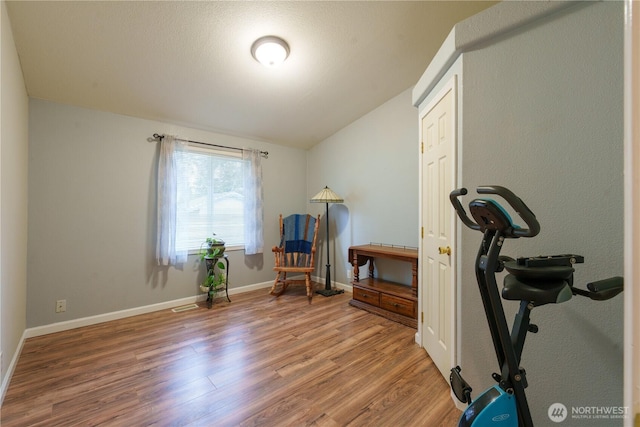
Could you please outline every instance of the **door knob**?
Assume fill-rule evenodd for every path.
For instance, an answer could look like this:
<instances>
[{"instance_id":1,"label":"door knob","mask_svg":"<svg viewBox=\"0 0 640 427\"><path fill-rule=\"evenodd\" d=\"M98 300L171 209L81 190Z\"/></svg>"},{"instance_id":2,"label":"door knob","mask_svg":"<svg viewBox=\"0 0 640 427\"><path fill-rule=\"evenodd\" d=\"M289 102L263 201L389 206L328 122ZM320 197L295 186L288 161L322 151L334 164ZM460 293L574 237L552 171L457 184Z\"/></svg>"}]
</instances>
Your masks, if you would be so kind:
<instances>
[{"instance_id":1,"label":"door knob","mask_svg":"<svg viewBox=\"0 0 640 427\"><path fill-rule=\"evenodd\" d=\"M439 247L439 253L442 254L446 254L450 256L451 254L451 249L448 245L447 247Z\"/></svg>"}]
</instances>

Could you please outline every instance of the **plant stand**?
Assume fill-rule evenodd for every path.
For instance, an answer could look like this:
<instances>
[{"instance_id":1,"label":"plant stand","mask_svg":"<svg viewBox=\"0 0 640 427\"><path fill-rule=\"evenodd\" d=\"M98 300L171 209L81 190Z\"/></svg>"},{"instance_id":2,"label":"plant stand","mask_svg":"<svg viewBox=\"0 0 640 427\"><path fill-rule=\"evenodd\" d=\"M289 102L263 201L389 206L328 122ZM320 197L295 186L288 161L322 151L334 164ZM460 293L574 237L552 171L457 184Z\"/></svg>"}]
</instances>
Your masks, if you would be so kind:
<instances>
[{"instance_id":1,"label":"plant stand","mask_svg":"<svg viewBox=\"0 0 640 427\"><path fill-rule=\"evenodd\" d=\"M222 256L216 257L204 257L206 269L207 273L211 272L213 273L215 267L218 260L221 259L226 262L225 279L225 283L224 290L228 301L231 302L228 292L228 287L229 261L227 255L223 254ZM215 294L211 294L211 292L207 292L207 306L209 309L212 307Z\"/></svg>"}]
</instances>

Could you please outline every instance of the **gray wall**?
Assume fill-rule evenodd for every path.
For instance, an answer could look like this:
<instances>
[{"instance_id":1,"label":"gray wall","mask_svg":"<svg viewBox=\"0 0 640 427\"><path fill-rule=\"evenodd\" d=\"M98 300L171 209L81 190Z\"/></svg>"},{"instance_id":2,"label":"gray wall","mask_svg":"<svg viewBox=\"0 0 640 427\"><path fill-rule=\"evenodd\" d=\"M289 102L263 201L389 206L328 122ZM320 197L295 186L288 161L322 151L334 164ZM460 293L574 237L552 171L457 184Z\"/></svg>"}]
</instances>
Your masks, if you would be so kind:
<instances>
[{"instance_id":1,"label":"gray wall","mask_svg":"<svg viewBox=\"0 0 640 427\"><path fill-rule=\"evenodd\" d=\"M352 268L347 262L349 246L373 242L411 246L416 247L418 242L418 140L417 113L411 104L411 91L407 90L310 149L308 156L308 200L327 185L345 199L344 204L330 204L330 251L332 270L332 279L340 283L349 283L345 273ZM381 276L404 283L410 284L411 275L406 263L382 260L375 262L379 268ZM326 252L326 229L324 216L326 209L325 204L309 204L309 212L322 215L318 267L319 275L325 278Z\"/></svg>"},{"instance_id":2,"label":"gray wall","mask_svg":"<svg viewBox=\"0 0 640 427\"><path fill-rule=\"evenodd\" d=\"M156 198L156 171L158 144L146 140L154 133L176 134L183 138L238 147L245 146L269 151L269 159L263 159L265 230L265 254L245 257L243 250L230 252L230 287L235 288L273 281L271 246L278 243L278 213L305 211L306 181L306 151L156 122L31 99L29 110L29 212L27 326L32 327L153 304L197 295L204 271L193 255L182 268L162 268L155 266ZM67 299L67 313L55 313L55 302L59 299Z\"/></svg>"},{"instance_id":3,"label":"gray wall","mask_svg":"<svg viewBox=\"0 0 640 427\"><path fill-rule=\"evenodd\" d=\"M0 144L0 352L2 356L2 363L0 367L0 382L4 391L7 367L16 355L26 323L27 242L27 177L28 147L28 100L4 0L1 4L1 61Z\"/></svg>"},{"instance_id":4,"label":"gray wall","mask_svg":"<svg viewBox=\"0 0 640 427\"><path fill-rule=\"evenodd\" d=\"M484 184L505 185L521 196L535 213L543 229L538 237L507 242L502 253L514 256L546 254L577 253L585 256L585 264L576 266L576 283L582 285L589 281L623 274L623 67L623 2L605 2L575 6L463 55L463 110L462 185L472 188ZM533 311L532 321L540 326L540 332L528 336L522 364L527 370L529 381L528 395L536 425L554 425L547 416L547 409L555 402L563 403L570 409L574 406L622 406L623 297L619 296L611 301L597 302L578 297L561 305L544 306ZM493 382L488 375L497 368L476 285L473 264L480 238L479 234L464 230L462 236L461 364L465 375L478 393ZM567 420L561 425L572 426L621 425L621 420ZM518 304L507 302L510 322Z\"/></svg>"},{"instance_id":5,"label":"gray wall","mask_svg":"<svg viewBox=\"0 0 640 427\"><path fill-rule=\"evenodd\" d=\"M195 295L202 273L194 255L182 269L156 267L154 263L155 205L157 144L146 141L153 133L173 133L185 138L237 146L248 146L269 150L269 159L263 159L265 210L265 256L244 256L243 251L230 252L232 288L273 281L271 247L278 242L277 217L279 213L309 212L323 215L318 246L318 275L324 277L326 259L324 205L307 203L310 198L327 184L346 199L344 205L331 205L331 251L334 280L346 284L348 246L372 241L417 246L417 115L407 90L307 152L301 150L150 121L32 99L30 103L29 224L29 267L27 325L33 327L158 303ZM402 266L388 265L383 270L390 278L405 281L408 274ZM56 299L67 299L67 313L56 314L53 309Z\"/></svg>"}]
</instances>

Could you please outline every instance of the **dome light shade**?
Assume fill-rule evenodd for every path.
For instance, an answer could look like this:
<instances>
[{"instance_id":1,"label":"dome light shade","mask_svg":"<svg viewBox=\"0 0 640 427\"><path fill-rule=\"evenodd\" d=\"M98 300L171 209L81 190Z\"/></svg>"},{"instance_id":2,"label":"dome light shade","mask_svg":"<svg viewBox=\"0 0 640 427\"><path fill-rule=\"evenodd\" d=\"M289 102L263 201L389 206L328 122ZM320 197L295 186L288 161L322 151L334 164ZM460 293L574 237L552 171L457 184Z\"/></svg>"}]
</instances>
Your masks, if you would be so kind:
<instances>
[{"instance_id":1,"label":"dome light shade","mask_svg":"<svg viewBox=\"0 0 640 427\"><path fill-rule=\"evenodd\" d=\"M252 44L251 51L252 55L257 61L266 66L271 68L276 67L284 62L288 56L290 51L287 42L280 38L275 36L266 36L258 39Z\"/></svg>"}]
</instances>

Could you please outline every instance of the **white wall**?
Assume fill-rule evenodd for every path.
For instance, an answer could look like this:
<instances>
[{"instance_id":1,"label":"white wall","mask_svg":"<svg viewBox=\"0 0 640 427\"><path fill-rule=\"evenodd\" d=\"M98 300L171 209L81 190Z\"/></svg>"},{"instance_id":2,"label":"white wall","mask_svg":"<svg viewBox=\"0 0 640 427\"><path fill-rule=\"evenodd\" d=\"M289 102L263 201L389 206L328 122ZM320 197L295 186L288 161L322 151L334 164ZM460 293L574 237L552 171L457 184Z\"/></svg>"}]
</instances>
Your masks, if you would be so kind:
<instances>
[{"instance_id":1,"label":"white wall","mask_svg":"<svg viewBox=\"0 0 640 427\"><path fill-rule=\"evenodd\" d=\"M29 110L29 265L27 311L27 327L33 327L164 302L196 295L205 271L192 255L183 269L155 267L156 198L156 171L158 143L146 141L154 133L176 134L183 138L238 147L245 146L269 151L269 159L262 159L265 203L265 254L245 257L244 251L230 251L230 288L273 281L271 246L278 243L278 213L304 211L306 191L306 151L277 145L156 122L31 99ZM67 299L67 313L55 313L55 302L59 299Z\"/></svg>"},{"instance_id":2,"label":"white wall","mask_svg":"<svg viewBox=\"0 0 640 427\"><path fill-rule=\"evenodd\" d=\"M26 324L27 243L27 177L28 147L28 100L4 0L2 1L0 14L1 18L1 62L0 143L0 349L2 355L2 363L0 367L0 379L2 396L6 389L7 369L11 361L16 355Z\"/></svg>"},{"instance_id":3,"label":"white wall","mask_svg":"<svg viewBox=\"0 0 640 427\"><path fill-rule=\"evenodd\" d=\"M308 156L308 179L307 200L327 185L345 199L344 204L330 205L330 247L332 271L332 279L340 283L349 283L345 272L352 267L347 262L349 246L373 242L418 247L418 138L417 113L411 104L411 90L406 90L374 110L310 149ZM325 204L309 204L309 212L323 215L320 232L319 258L317 263L320 277L325 277L326 249ZM408 284L411 279L410 269L403 265L386 265L385 260L379 260L377 264L383 276Z\"/></svg>"},{"instance_id":4,"label":"white wall","mask_svg":"<svg viewBox=\"0 0 640 427\"><path fill-rule=\"evenodd\" d=\"M585 255L585 264L576 266L576 284L582 286L589 281L623 274L623 157L622 153L623 107L622 65L623 2L605 2L575 6L465 53L463 62L464 96L462 185L472 188L485 184L505 185L522 197L540 221L542 230L538 237L507 242L502 253L513 256L570 253ZM541 307L533 310L532 321L540 326L540 333L528 335L522 363L529 378L528 397L536 425L554 425L546 415L550 404L560 402L569 408L583 406L622 406L622 319L623 297L619 296L612 300L599 302L577 297L566 303ZM464 230L462 238L462 301L462 368L477 393L493 383L488 374L498 370L475 281L473 266L480 238L479 233ZM622 425L621 420L578 420L568 418L562 426L589 426ZM517 303L507 302L510 323Z\"/></svg>"}]
</instances>

